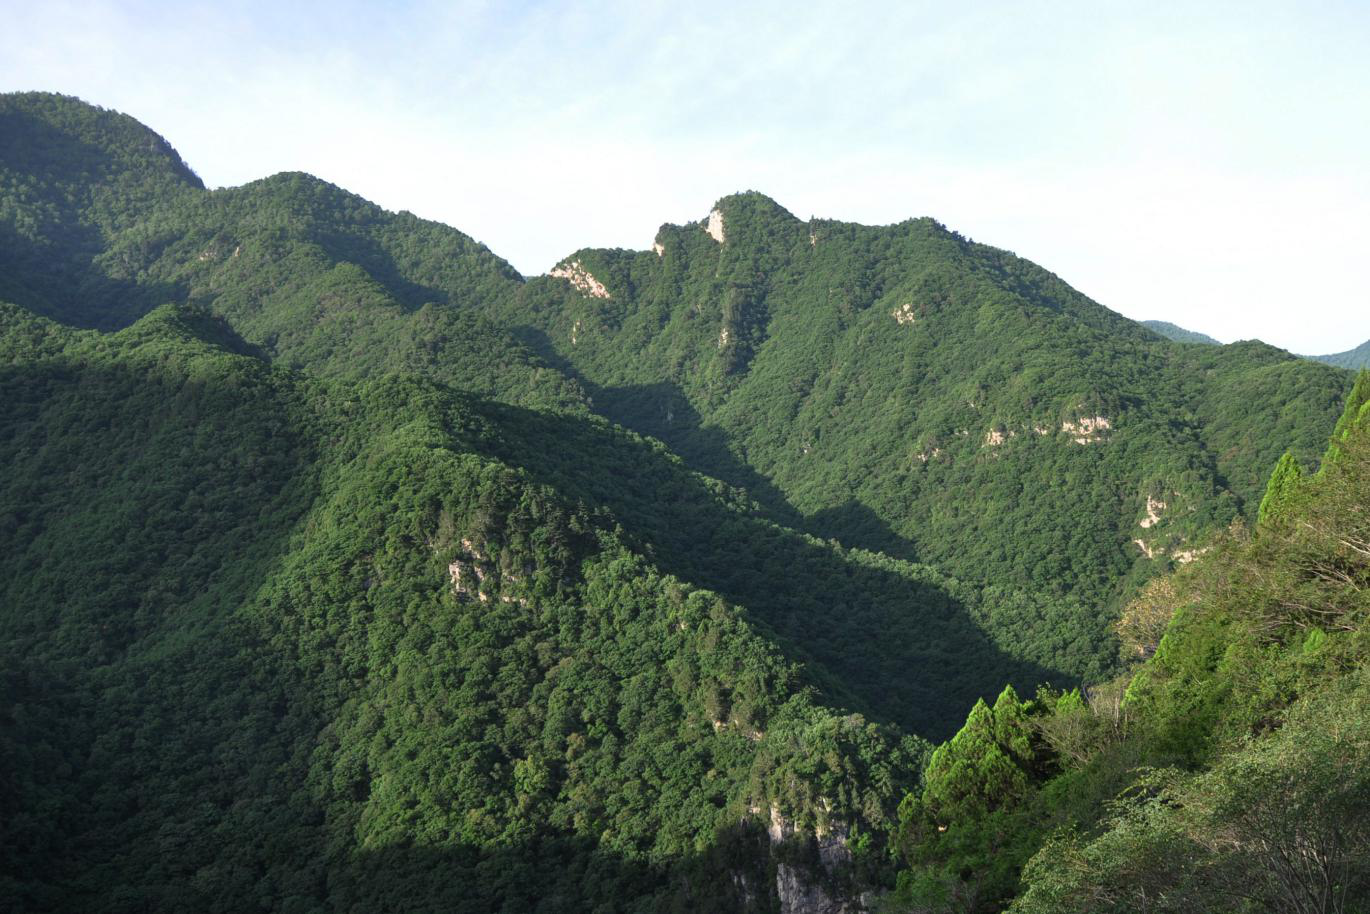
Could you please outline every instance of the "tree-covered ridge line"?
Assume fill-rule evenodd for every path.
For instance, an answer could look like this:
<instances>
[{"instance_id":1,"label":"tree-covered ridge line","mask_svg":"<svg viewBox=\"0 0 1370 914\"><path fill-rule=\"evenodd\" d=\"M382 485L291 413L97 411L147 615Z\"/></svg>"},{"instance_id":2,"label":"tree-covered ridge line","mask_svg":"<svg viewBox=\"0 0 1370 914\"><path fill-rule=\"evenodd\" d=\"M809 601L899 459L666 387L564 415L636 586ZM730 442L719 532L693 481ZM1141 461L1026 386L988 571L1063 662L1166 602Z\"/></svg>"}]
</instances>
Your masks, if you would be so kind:
<instances>
[{"instance_id":1,"label":"tree-covered ridge line","mask_svg":"<svg viewBox=\"0 0 1370 914\"><path fill-rule=\"evenodd\" d=\"M1302 356L1305 358L1352 370L1370 369L1370 340L1352 349L1335 354ZM1146 327L1169 339L1181 342L1220 346L1220 341L1204 334L1188 330L1168 322L1155 320L1149 320L1140 322Z\"/></svg>"},{"instance_id":2,"label":"tree-covered ridge line","mask_svg":"<svg viewBox=\"0 0 1370 914\"><path fill-rule=\"evenodd\" d=\"M398 369L523 407L598 414L664 442L694 469L747 490L775 522L851 546L929 565L979 591L994 639L1030 661L1075 677L1102 675L1113 659L1104 620L1154 569L1195 553L1207 533L1254 511L1261 481L1288 441L1297 459L1310 464L1344 386L1337 372L1286 365L1276 350L1245 343L1212 356L1158 343L1150 333L1079 295L1046 271L923 219L883 228L795 218L760 193L728 197L700 224L662 227L653 252L581 251L565 260L594 281L584 289L554 275L525 282L505 262L454 229L389 212L308 175L286 174L212 193L184 180L166 180L147 193L143 172L117 157L99 173L101 194L132 202L120 220L72 204L48 222L29 218L41 202L87 183L87 171L30 174L27 164L44 151L17 145L0 170L33 193L7 196L18 244L39 259L79 238L79 257L41 275L47 298L24 285L20 303L66 322L114 327L169 299L208 307L263 356L317 376L362 378ZM29 119L59 123L80 149L107 145L105 113L57 96L20 95L2 102Z\"/></svg>"},{"instance_id":3,"label":"tree-covered ridge line","mask_svg":"<svg viewBox=\"0 0 1370 914\"><path fill-rule=\"evenodd\" d=\"M1348 369L1359 370L1370 368L1370 339L1351 350L1340 353L1308 357L1318 361Z\"/></svg>"},{"instance_id":4,"label":"tree-covered ridge line","mask_svg":"<svg viewBox=\"0 0 1370 914\"><path fill-rule=\"evenodd\" d=\"M1178 342L1219 346L1223 344L1218 340L1205 334L1196 331L1192 331L1167 321L1155 320L1146 320L1139 322L1144 326L1166 338Z\"/></svg>"},{"instance_id":5,"label":"tree-covered ridge line","mask_svg":"<svg viewBox=\"0 0 1370 914\"><path fill-rule=\"evenodd\" d=\"M961 732L933 752L922 790L901 805L901 854L907 864L888 911L1132 912L1363 911L1370 902L1370 658L1366 621L1370 568L1370 372L1361 372L1316 474L1304 474L1288 456L1271 477L1255 528L1236 526L1206 555L1169 577L1154 580L1117 623L1126 670L1111 682L1064 693L1044 689L1027 702L1007 688L993 707L977 703Z\"/></svg>"},{"instance_id":6,"label":"tree-covered ridge line","mask_svg":"<svg viewBox=\"0 0 1370 914\"><path fill-rule=\"evenodd\" d=\"M353 376L400 369L431 376L487 396L553 408L584 409L584 394L483 315L482 304L516 289L522 279L511 266L457 230L404 213L392 213L312 176L288 172L239 187L207 191L196 181L168 178L154 155L153 167L141 163L145 148L110 131L111 115L59 95L28 94L0 96L0 110L16 125L0 155L0 231L8 242L0 252L0 296L67 324L108 329L122 327L167 301L202 304L228 320L238 334L273 359L320 374ZM61 165L66 159L93 160L88 167ZM150 145L165 142L143 128Z\"/></svg>"}]
</instances>

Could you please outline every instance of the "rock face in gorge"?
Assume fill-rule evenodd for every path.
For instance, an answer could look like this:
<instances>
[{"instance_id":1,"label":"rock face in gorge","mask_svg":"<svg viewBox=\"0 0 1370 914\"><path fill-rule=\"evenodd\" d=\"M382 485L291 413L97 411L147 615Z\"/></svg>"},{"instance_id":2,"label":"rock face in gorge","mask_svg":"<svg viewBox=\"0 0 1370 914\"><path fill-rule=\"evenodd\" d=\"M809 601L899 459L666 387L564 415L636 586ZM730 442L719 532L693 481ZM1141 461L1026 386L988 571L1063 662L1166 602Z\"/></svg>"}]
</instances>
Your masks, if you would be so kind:
<instances>
[{"instance_id":1,"label":"rock face in gorge","mask_svg":"<svg viewBox=\"0 0 1370 914\"><path fill-rule=\"evenodd\" d=\"M842 822L833 822L810 833L797 829L778 807L771 806L767 833L776 872L775 883L776 895L782 914L858 914L867 910L868 893L853 877L853 858L848 843L851 829Z\"/></svg>"}]
</instances>

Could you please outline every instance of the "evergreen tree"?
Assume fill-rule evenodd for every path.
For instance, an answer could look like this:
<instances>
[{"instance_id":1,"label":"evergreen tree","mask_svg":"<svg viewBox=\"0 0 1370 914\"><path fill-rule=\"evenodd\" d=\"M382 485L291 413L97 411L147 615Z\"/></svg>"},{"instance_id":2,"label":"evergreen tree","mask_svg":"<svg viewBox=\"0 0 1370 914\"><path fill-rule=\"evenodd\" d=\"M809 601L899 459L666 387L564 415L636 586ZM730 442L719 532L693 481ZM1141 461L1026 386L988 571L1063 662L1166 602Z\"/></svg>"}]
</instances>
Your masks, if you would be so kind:
<instances>
[{"instance_id":1,"label":"evergreen tree","mask_svg":"<svg viewBox=\"0 0 1370 914\"><path fill-rule=\"evenodd\" d=\"M1345 439L1352 429L1364 416L1366 412L1365 408L1370 402L1370 370L1363 369L1358 374L1341 416L1338 421L1331 437L1331 442L1324 457L1319 473L1331 463L1339 459L1340 453L1339 443Z\"/></svg>"},{"instance_id":2,"label":"evergreen tree","mask_svg":"<svg viewBox=\"0 0 1370 914\"><path fill-rule=\"evenodd\" d=\"M1286 452L1279 460L1271 476L1258 510L1258 524L1262 524L1286 511L1294 495L1297 491L1303 475L1301 467L1290 452Z\"/></svg>"},{"instance_id":3,"label":"evergreen tree","mask_svg":"<svg viewBox=\"0 0 1370 914\"><path fill-rule=\"evenodd\" d=\"M1000 694L992 709L995 739L1001 748L1020 765L1029 766L1033 760L1032 732L1027 713L1027 704L1021 700L1012 685L1007 685Z\"/></svg>"},{"instance_id":4,"label":"evergreen tree","mask_svg":"<svg viewBox=\"0 0 1370 914\"><path fill-rule=\"evenodd\" d=\"M925 776L924 807L942 825L959 818L991 811L1021 795L1027 786L1026 775L1016 759L1020 747L1016 696L1008 686L996 703L996 708L1004 707L1006 718L1001 728L997 713L982 700L976 703L961 730L950 740L934 752ZM1000 732L1013 741L1011 747L999 741Z\"/></svg>"}]
</instances>

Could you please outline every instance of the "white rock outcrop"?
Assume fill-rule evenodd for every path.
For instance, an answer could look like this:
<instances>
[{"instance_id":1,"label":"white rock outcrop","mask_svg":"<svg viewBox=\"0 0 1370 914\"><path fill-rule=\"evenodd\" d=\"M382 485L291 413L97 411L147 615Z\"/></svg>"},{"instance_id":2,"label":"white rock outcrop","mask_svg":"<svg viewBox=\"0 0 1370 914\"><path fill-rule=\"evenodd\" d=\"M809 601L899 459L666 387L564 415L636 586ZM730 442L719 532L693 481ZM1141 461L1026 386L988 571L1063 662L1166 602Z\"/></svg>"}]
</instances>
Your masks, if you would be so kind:
<instances>
[{"instance_id":1,"label":"white rock outcrop","mask_svg":"<svg viewBox=\"0 0 1370 914\"><path fill-rule=\"evenodd\" d=\"M1146 507L1147 516L1139 522L1139 526L1144 529L1148 529L1160 521L1160 512L1164 511L1167 507L1166 503L1148 495Z\"/></svg>"},{"instance_id":2,"label":"white rock outcrop","mask_svg":"<svg viewBox=\"0 0 1370 914\"><path fill-rule=\"evenodd\" d=\"M486 560L485 554L468 539L464 539L460 542L469 555L470 559L458 559L450 563L448 567L449 575L454 594L460 598L473 596L486 603L490 597L480 589L486 578L486 573L480 564Z\"/></svg>"},{"instance_id":3,"label":"white rock outcrop","mask_svg":"<svg viewBox=\"0 0 1370 914\"><path fill-rule=\"evenodd\" d=\"M898 307L891 312L891 315L899 325L910 325L916 323L917 319L911 301Z\"/></svg>"},{"instance_id":4,"label":"white rock outcrop","mask_svg":"<svg viewBox=\"0 0 1370 914\"><path fill-rule=\"evenodd\" d=\"M594 298L607 299L612 298L606 287L584 268L580 262L576 260L559 266L550 271L548 275L567 280L571 285L585 296Z\"/></svg>"},{"instance_id":5,"label":"white rock outcrop","mask_svg":"<svg viewBox=\"0 0 1370 914\"><path fill-rule=\"evenodd\" d=\"M1008 440L1016 436L1016 431L1010 429L1006 431L994 428L987 431L984 441L984 447L997 447L1003 444Z\"/></svg>"},{"instance_id":6,"label":"white rock outcrop","mask_svg":"<svg viewBox=\"0 0 1370 914\"><path fill-rule=\"evenodd\" d=\"M1111 420L1102 416L1094 416L1092 417L1082 417L1075 421L1066 421L1062 423L1061 430L1071 435L1074 443L1084 445L1096 442L1101 440L1103 433L1111 429Z\"/></svg>"},{"instance_id":7,"label":"white rock outcrop","mask_svg":"<svg viewBox=\"0 0 1370 914\"><path fill-rule=\"evenodd\" d=\"M722 245L725 241L726 235L723 215L720 210L715 209L710 212L706 226L707 233L716 241Z\"/></svg>"}]
</instances>

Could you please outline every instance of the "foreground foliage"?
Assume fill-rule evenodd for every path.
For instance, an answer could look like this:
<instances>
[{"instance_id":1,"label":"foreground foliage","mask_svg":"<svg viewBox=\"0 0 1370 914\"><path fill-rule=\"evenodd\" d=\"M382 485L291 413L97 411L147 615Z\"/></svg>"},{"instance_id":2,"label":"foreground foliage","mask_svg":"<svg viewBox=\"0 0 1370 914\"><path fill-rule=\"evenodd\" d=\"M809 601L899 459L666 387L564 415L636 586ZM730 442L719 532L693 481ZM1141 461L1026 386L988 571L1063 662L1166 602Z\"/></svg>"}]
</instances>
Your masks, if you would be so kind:
<instances>
[{"instance_id":1,"label":"foreground foliage","mask_svg":"<svg viewBox=\"0 0 1370 914\"><path fill-rule=\"evenodd\" d=\"M1192 567L1152 587L1120 624L1133 671L1086 694L1042 692L1032 703L1003 698L1031 735L1025 748L1011 754L1003 737L988 738L1001 712L978 706L956 738L935 750L924 789L901 806L903 854L909 865L891 902L892 910L1064 912L1260 911L1345 912L1370 910L1370 597L1370 412L1361 401L1370 374L1362 374L1315 479L1301 480L1281 460L1260 523L1250 534L1237 527ZM978 804L948 806L940 799L949 792L982 798ZM1154 623L1159 606L1170 620L1164 628Z\"/></svg>"}]
</instances>

